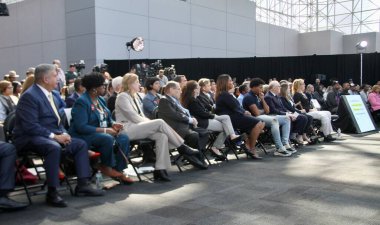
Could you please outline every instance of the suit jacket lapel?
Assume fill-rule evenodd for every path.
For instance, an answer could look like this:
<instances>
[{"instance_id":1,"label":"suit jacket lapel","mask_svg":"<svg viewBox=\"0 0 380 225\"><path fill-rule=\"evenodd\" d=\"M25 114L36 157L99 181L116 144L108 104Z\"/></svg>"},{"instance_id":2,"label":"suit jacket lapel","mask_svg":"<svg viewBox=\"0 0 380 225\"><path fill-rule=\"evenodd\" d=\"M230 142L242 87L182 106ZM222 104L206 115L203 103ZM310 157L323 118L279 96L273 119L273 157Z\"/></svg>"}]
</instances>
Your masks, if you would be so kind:
<instances>
[{"instance_id":1,"label":"suit jacket lapel","mask_svg":"<svg viewBox=\"0 0 380 225\"><path fill-rule=\"evenodd\" d=\"M51 114L55 115L54 116L57 120L58 122L58 117L57 119L54 111L47 97L40 88L41 87L39 87L35 84L34 83L35 89L37 93L50 110ZM57 110L58 112L58 109L56 106ZM53 99L54 101L54 96Z\"/></svg>"}]
</instances>

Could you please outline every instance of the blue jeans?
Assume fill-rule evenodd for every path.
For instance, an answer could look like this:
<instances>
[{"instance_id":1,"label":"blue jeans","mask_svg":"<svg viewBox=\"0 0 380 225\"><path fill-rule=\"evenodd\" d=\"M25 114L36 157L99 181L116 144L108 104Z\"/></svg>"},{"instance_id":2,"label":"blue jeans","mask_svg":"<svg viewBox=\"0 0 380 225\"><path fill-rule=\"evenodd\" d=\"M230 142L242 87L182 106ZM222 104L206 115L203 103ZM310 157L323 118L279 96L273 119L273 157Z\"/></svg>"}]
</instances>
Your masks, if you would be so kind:
<instances>
[{"instance_id":1,"label":"blue jeans","mask_svg":"<svg viewBox=\"0 0 380 225\"><path fill-rule=\"evenodd\" d=\"M265 122L266 127L271 128L271 132L272 134L273 140L277 149L281 149L285 147L283 146L288 144L291 124L290 118L288 116L282 115L261 115L257 117L257 118L264 122ZM281 134L280 131L280 126L281 128Z\"/></svg>"}]
</instances>

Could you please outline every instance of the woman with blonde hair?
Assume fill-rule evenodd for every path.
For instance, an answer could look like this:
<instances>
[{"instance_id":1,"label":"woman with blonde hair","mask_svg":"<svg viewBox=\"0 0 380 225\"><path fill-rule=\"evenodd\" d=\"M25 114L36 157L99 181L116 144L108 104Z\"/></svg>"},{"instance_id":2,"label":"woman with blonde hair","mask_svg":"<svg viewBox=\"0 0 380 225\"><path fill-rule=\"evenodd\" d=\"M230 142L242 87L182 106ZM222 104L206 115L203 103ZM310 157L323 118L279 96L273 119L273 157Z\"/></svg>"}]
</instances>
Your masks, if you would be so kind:
<instances>
[{"instance_id":1,"label":"woman with blonde hair","mask_svg":"<svg viewBox=\"0 0 380 225\"><path fill-rule=\"evenodd\" d=\"M28 76L23 84L22 89L21 95L30 87L34 84L35 79L34 75L29 75L31 76Z\"/></svg>"},{"instance_id":2,"label":"woman with blonde hair","mask_svg":"<svg viewBox=\"0 0 380 225\"><path fill-rule=\"evenodd\" d=\"M155 146L154 150L156 154L156 159L154 175L154 180L171 181L166 170L171 166L169 150L176 148L180 151L192 150L191 148L184 144L184 141L164 120L160 119L151 120L144 116L142 103L140 97L137 96L140 89L140 83L137 75L132 73L128 73L123 77L122 86L122 91L118 94L115 105L115 113L116 121L122 123L124 126L121 133L127 134L131 141L139 139L147 138L155 141Z\"/></svg>"},{"instance_id":3,"label":"woman with blonde hair","mask_svg":"<svg viewBox=\"0 0 380 225\"><path fill-rule=\"evenodd\" d=\"M304 93L305 89L305 84L303 79L295 79L293 82L293 99L297 106L300 110L304 109L306 113L311 116L315 119L320 120L322 125L320 129L324 136L324 140L327 142L333 141L336 139L331 136L332 131L333 131L331 123L331 113L328 111L318 111L317 109L313 108L310 102L310 101Z\"/></svg>"}]
</instances>

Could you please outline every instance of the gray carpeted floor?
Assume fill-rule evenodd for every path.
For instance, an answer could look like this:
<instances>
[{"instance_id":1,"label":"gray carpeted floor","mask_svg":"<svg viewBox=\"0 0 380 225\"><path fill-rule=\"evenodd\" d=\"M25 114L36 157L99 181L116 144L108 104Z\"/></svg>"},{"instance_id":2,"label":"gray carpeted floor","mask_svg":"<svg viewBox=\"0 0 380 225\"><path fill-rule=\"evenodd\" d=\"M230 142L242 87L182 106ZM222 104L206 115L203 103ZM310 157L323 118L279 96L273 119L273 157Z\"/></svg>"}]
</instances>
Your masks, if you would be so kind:
<instances>
[{"instance_id":1,"label":"gray carpeted floor","mask_svg":"<svg viewBox=\"0 0 380 225\"><path fill-rule=\"evenodd\" d=\"M24 211L9 213L0 212L0 224L88 224L92 225L99 224L221 224L324 224L380 224L380 133L373 133L364 135L343 135L343 139L332 143L304 147L293 157L283 158L267 156L261 161L253 161L240 154L241 160L236 160L231 154L229 162L211 166L207 171L201 171L190 168L181 174L173 166L170 174L173 181L169 183L153 183L148 180L129 186L118 186L107 192L106 196L98 198L71 197L68 191L61 193L69 203L69 207L63 209L46 207L43 196L33 196L34 204ZM15 196L19 200L25 200L25 196Z\"/></svg>"}]
</instances>

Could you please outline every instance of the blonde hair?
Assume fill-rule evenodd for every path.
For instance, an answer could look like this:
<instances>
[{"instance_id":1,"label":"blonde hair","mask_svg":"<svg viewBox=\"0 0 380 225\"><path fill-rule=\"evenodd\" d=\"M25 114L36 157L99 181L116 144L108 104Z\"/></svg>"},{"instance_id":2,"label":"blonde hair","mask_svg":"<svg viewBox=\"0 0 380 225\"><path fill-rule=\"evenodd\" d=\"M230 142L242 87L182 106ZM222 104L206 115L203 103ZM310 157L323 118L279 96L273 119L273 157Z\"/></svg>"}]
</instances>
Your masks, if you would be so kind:
<instances>
[{"instance_id":1,"label":"blonde hair","mask_svg":"<svg viewBox=\"0 0 380 225\"><path fill-rule=\"evenodd\" d=\"M207 86L205 85L210 84L210 80L207 78L201 78L198 82L199 86L202 87Z\"/></svg>"},{"instance_id":2,"label":"blonde hair","mask_svg":"<svg viewBox=\"0 0 380 225\"><path fill-rule=\"evenodd\" d=\"M380 85L374 85L371 90L372 92L376 92L376 91L380 90Z\"/></svg>"},{"instance_id":3,"label":"blonde hair","mask_svg":"<svg viewBox=\"0 0 380 225\"><path fill-rule=\"evenodd\" d=\"M128 73L123 76L122 85L122 91L126 92L130 92L129 85L137 81L138 81L138 76L136 74L132 73Z\"/></svg>"},{"instance_id":4,"label":"blonde hair","mask_svg":"<svg viewBox=\"0 0 380 225\"><path fill-rule=\"evenodd\" d=\"M22 94L29 88L34 84L35 79L34 75L30 75L30 76L26 78L25 82L23 84L23 88L21 94Z\"/></svg>"},{"instance_id":5,"label":"blonde hair","mask_svg":"<svg viewBox=\"0 0 380 225\"><path fill-rule=\"evenodd\" d=\"M304 83L304 80L302 79L295 79L293 82L292 89L292 93L295 94L300 88L302 83Z\"/></svg>"},{"instance_id":6,"label":"blonde hair","mask_svg":"<svg viewBox=\"0 0 380 225\"><path fill-rule=\"evenodd\" d=\"M0 80L0 93L3 94L6 90L8 87L8 86L12 85L12 83L6 80L2 80L1 82Z\"/></svg>"}]
</instances>

